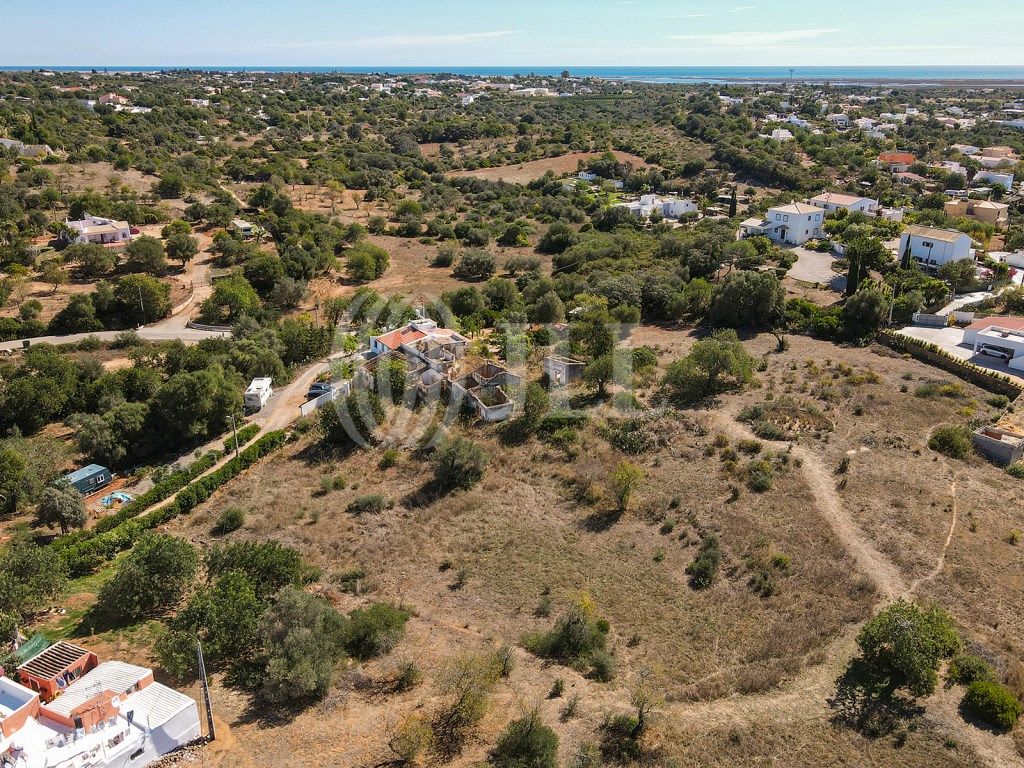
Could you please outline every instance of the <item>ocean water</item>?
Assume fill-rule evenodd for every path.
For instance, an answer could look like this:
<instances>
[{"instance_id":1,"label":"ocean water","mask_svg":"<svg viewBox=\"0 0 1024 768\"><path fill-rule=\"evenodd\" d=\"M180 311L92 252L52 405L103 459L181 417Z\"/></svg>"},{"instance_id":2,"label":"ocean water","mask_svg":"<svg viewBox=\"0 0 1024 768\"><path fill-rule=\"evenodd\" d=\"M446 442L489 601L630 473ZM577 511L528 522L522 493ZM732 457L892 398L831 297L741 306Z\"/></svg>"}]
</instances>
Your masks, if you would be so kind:
<instances>
[{"instance_id":1,"label":"ocean water","mask_svg":"<svg viewBox=\"0 0 1024 768\"><path fill-rule=\"evenodd\" d=\"M567 68L573 76L599 78L611 80L659 83L731 83L751 81L771 82L800 81L843 83L871 82L876 83L897 83L911 81L924 84L951 81L996 81L1024 87L1024 66L874 66L852 67L810 66L792 68L776 66L702 66L662 67L641 66L633 67L611 66L562 67L540 66L358 66L224 66L196 64L187 66L145 66L91 65L50 67L42 66L0 66L0 70L17 71L44 69L59 71L75 71L144 72L177 69L190 69L207 71L280 73L287 72L321 73L388 74L398 75L442 73L482 77L496 77L517 75L558 76Z\"/></svg>"}]
</instances>

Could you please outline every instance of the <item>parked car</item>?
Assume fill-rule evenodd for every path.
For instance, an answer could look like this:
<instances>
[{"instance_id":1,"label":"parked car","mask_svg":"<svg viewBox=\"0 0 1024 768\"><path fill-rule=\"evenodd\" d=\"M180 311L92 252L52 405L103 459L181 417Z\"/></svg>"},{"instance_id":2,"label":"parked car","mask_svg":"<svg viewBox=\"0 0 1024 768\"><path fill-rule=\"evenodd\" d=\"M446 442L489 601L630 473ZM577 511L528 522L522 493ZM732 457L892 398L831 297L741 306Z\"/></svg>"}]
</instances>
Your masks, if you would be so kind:
<instances>
[{"instance_id":1,"label":"parked car","mask_svg":"<svg viewBox=\"0 0 1024 768\"><path fill-rule=\"evenodd\" d=\"M334 393L334 385L328 382L314 382L310 387L307 393L307 400L315 399L326 394Z\"/></svg>"},{"instance_id":2,"label":"parked car","mask_svg":"<svg viewBox=\"0 0 1024 768\"><path fill-rule=\"evenodd\" d=\"M1012 359L1013 355L1012 351L1006 349L1001 347L988 345L982 345L978 350L980 354L991 356L1001 360L1008 361Z\"/></svg>"},{"instance_id":3,"label":"parked car","mask_svg":"<svg viewBox=\"0 0 1024 768\"><path fill-rule=\"evenodd\" d=\"M137 227L130 227L129 231L131 235L139 235L141 230Z\"/></svg>"}]
</instances>

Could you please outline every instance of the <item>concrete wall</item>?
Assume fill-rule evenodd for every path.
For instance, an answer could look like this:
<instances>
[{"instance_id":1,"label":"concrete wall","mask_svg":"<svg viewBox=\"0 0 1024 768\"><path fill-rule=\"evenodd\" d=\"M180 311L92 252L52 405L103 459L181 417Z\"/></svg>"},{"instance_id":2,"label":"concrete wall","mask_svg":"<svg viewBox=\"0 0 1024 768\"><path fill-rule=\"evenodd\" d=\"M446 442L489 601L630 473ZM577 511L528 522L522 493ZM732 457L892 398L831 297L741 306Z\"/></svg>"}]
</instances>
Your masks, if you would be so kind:
<instances>
[{"instance_id":1,"label":"concrete wall","mask_svg":"<svg viewBox=\"0 0 1024 768\"><path fill-rule=\"evenodd\" d=\"M1005 433L997 427L984 427L974 432L972 439L975 446L980 452L992 461L1005 465L1009 465L1017 462L1024 458L1024 439L1009 442L1001 439L997 436Z\"/></svg>"}]
</instances>

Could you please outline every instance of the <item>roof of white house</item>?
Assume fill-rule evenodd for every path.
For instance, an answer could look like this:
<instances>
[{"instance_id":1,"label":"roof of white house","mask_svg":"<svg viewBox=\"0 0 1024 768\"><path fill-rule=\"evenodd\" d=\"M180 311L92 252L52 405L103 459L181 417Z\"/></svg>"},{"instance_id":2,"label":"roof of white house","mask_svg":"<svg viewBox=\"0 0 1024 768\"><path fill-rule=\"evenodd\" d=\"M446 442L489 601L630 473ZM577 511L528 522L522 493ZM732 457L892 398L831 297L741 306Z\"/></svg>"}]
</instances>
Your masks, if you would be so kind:
<instances>
[{"instance_id":1,"label":"roof of white house","mask_svg":"<svg viewBox=\"0 0 1024 768\"><path fill-rule=\"evenodd\" d=\"M161 684L154 682L139 691L124 698L120 707L121 712L135 711L135 719L143 720L150 728L157 727L166 722L183 710L195 705L194 700L182 693Z\"/></svg>"},{"instance_id":2,"label":"roof of white house","mask_svg":"<svg viewBox=\"0 0 1024 768\"><path fill-rule=\"evenodd\" d=\"M875 202L868 198L838 193L826 192L813 197L812 202L817 201L841 206L852 205L864 201Z\"/></svg>"},{"instance_id":3,"label":"roof of white house","mask_svg":"<svg viewBox=\"0 0 1024 768\"><path fill-rule=\"evenodd\" d=\"M768 211L799 215L804 215L816 213L821 213L821 208L803 203L796 202L786 205L773 207Z\"/></svg>"},{"instance_id":4,"label":"roof of white house","mask_svg":"<svg viewBox=\"0 0 1024 768\"><path fill-rule=\"evenodd\" d=\"M906 234L926 238L943 242L954 243L965 237L969 239L969 236L964 233L958 231L941 229L917 225L911 225L906 228Z\"/></svg>"},{"instance_id":5,"label":"roof of white house","mask_svg":"<svg viewBox=\"0 0 1024 768\"><path fill-rule=\"evenodd\" d=\"M101 693L108 691L118 694L123 693L152 673L149 669L119 661L114 660L104 662L67 686L62 694L52 701L46 704L45 708L57 714L69 717L75 709Z\"/></svg>"}]
</instances>

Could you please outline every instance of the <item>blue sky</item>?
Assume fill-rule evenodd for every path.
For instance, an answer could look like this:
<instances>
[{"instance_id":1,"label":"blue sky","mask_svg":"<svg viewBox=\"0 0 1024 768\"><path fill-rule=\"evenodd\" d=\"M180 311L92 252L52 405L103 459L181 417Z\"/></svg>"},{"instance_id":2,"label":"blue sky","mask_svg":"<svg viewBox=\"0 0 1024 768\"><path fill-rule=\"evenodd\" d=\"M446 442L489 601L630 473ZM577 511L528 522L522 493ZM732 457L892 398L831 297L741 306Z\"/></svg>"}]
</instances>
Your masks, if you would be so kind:
<instances>
[{"instance_id":1,"label":"blue sky","mask_svg":"<svg viewBox=\"0 0 1024 768\"><path fill-rule=\"evenodd\" d=\"M233 0L87 0L3 0L0 65L352 65L456 66L717 65L1024 65L1024 2L1020 0L859 0L850 3L836 0L555 0Z\"/></svg>"}]
</instances>

